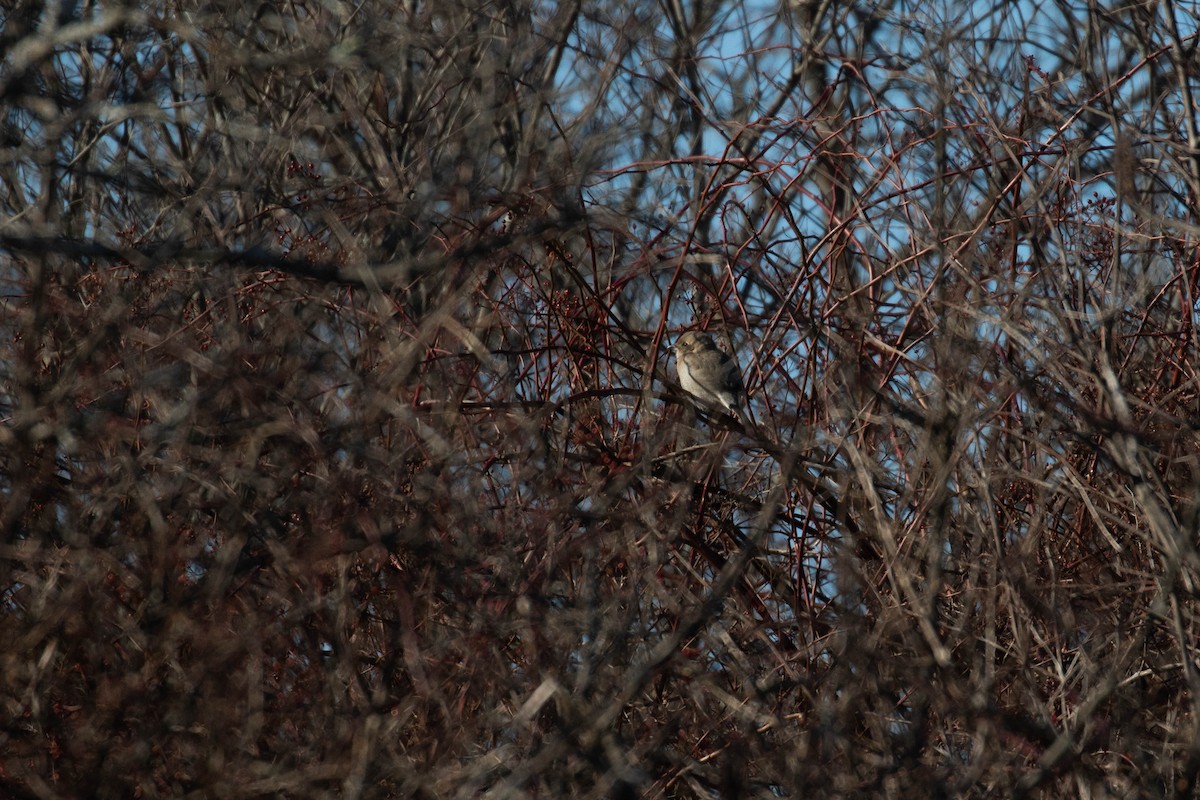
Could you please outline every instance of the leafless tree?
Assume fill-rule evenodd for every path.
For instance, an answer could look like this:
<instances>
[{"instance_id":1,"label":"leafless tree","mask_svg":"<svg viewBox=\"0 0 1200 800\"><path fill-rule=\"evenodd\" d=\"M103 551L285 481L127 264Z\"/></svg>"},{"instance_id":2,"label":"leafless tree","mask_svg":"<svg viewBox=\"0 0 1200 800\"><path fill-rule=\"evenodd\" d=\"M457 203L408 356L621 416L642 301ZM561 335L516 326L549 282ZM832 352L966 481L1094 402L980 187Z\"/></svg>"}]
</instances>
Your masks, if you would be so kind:
<instances>
[{"instance_id":1,"label":"leafless tree","mask_svg":"<svg viewBox=\"0 0 1200 800\"><path fill-rule=\"evenodd\" d=\"M445 0L96 3L4 0L0 19L0 793L16 797L898 797L1194 797L1199 773L1200 398L1195 317L1200 281L1200 66L1195 9L1161 2L1007 4L965 12L958 3ZM679 389L667 347L687 329L707 329L741 363L749 398L744 421L694 403Z\"/></svg>"}]
</instances>

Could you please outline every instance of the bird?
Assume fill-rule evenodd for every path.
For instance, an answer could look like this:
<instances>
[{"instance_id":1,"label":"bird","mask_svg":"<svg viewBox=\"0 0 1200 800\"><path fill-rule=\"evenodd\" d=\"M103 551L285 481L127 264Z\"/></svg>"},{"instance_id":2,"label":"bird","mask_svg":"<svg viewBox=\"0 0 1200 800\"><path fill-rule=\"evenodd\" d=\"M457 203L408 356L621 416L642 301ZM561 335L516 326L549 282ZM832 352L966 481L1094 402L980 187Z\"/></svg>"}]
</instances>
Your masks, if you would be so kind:
<instances>
[{"instance_id":1,"label":"bird","mask_svg":"<svg viewBox=\"0 0 1200 800\"><path fill-rule=\"evenodd\" d=\"M735 417L739 418L739 406L745 390L738 365L732 356L718 348L709 334L696 331L689 331L680 335L671 349L675 356L680 385L687 394L702 402L720 407Z\"/></svg>"}]
</instances>

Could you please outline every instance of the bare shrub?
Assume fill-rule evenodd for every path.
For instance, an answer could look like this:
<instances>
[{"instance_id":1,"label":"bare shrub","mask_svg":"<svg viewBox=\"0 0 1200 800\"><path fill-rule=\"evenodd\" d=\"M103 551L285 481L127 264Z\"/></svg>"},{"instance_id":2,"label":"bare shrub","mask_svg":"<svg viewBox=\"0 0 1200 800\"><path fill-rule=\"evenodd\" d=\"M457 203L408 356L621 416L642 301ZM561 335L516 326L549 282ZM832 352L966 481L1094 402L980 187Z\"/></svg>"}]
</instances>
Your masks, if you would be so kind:
<instances>
[{"instance_id":1,"label":"bare shrub","mask_svg":"<svg viewBox=\"0 0 1200 800\"><path fill-rule=\"evenodd\" d=\"M1200 172L1195 15L1172 4L1008 7L965 19L957 7L878 4L367 3L11 4L0 11L0 204L0 566L0 787L11 796L370 797L1192 797L1197 779L1197 513L1196 238ZM687 401L666 348L686 329L708 329L741 363L750 402L745 424Z\"/></svg>"}]
</instances>

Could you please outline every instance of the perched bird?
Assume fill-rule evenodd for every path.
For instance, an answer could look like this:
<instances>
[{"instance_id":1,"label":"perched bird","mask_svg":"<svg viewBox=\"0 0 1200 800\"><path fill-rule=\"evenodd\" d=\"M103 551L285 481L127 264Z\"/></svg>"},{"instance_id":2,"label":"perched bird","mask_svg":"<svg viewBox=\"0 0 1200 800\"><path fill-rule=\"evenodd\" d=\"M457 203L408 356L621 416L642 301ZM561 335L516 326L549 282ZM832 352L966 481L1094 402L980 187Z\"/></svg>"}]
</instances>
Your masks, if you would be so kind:
<instances>
[{"instance_id":1,"label":"perched bird","mask_svg":"<svg viewBox=\"0 0 1200 800\"><path fill-rule=\"evenodd\" d=\"M675 355L680 384L686 393L703 402L717 406L738 418L738 409L744 391L742 378L737 364L732 356L717 347L708 333L690 331L681 334L671 349Z\"/></svg>"}]
</instances>

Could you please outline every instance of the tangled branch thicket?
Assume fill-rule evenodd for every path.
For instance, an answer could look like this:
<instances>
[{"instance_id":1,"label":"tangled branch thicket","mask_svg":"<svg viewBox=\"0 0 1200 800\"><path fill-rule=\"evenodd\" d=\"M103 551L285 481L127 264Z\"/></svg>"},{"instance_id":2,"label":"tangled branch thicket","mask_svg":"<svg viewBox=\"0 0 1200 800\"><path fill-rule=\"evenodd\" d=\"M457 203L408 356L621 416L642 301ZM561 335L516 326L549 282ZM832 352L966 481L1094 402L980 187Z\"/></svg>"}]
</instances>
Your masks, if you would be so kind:
<instances>
[{"instance_id":1,"label":"tangled branch thicket","mask_svg":"<svg viewBox=\"0 0 1200 800\"><path fill-rule=\"evenodd\" d=\"M1200 148L1196 11L1172 3L1025 4L964 17L958 4L474 0L65 3L13 1L0 10L0 662L0 793L16 797L809 797L1194 797L1200 772L1198 358ZM689 404L666 349L686 329L710 329L743 366L750 407L741 421Z\"/></svg>"}]
</instances>

